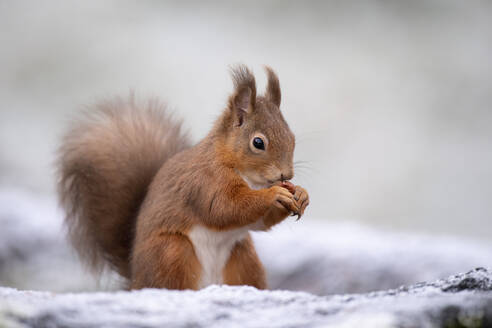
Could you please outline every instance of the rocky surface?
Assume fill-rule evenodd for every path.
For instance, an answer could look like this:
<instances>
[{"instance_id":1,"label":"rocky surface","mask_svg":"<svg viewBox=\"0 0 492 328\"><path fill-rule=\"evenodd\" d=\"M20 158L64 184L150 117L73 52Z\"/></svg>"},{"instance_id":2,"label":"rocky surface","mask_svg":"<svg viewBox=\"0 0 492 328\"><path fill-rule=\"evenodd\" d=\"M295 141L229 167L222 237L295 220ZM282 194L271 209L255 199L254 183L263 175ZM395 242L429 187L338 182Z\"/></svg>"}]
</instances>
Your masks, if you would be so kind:
<instances>
[{"instance_id":1,"label":"rocky surface","mask_svg":"<svg viewBox=\"0 0 492 328\"><path fill-rule=\"evenodd\" d=\"M60 294L20 291L9 288L0 288L0 326L26 327L244 327L492 327L492 272L482 269L475 270L430 283L421 283L392 290L362 294L339 295L323 297L301 292L281 291L260 291L250 287L212 286L200 291L177 291L150 289L132 292Z\"/></svg>"},{"instance_id":2,"label":"rocky surface","mask_svg":"<svg viewBox=\"0 0 492 328\"><path fill-rule=\"evenodd\" d=\"M0 190L0 287L0 317L0 327L238 327L492 327L492 272L485 269L476 269L465 274L449 276L457 272L465 272L474 267L492 267L492 245L452 237L382 231L351 223L327 223L307 217L298 222L285 222L271 232L254 234L255 243L267 270L271 291L261 291L248 287L213 286L197 292L187 291L152 290L111 292L119 287L118 279L110 274L98 280L85 272L64 238L61 216L53 199L40 199L25 193ZM435 281L430 283L416 283L420 281Z\"/></svg>"}]
</instances>

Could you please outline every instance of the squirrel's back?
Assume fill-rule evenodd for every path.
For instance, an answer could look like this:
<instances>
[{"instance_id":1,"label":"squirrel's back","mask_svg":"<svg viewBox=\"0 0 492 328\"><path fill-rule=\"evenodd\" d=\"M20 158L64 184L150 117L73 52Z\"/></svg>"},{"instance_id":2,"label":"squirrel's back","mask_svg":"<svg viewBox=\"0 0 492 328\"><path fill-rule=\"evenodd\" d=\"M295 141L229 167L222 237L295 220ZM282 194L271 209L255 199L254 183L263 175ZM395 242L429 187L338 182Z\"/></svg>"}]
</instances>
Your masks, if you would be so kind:
<instances>
[{"instance_id":1,"label":"squirrel's back","mask_svg":"<svg viewBox=\"0 0 492 328\"><path fill-rule=\"evenodd\" d=\"M61 203L67 213L65 221L68 227L71 240L79 254L92 268L99 269L108 264L125 278L130 276L129 260L134 236L135 221L149 185L162 164L174 155L190 146L189 138L181 131L181 124L173 121L166 112L164 106L156 101L150 101L142 106L138 105L132 96L127 99L117 99L100 103L91 108L84 119L76 121L64 139L60 151L58 167L59 171L59 182L58 186Z\"/></svg>"}]
</instances>

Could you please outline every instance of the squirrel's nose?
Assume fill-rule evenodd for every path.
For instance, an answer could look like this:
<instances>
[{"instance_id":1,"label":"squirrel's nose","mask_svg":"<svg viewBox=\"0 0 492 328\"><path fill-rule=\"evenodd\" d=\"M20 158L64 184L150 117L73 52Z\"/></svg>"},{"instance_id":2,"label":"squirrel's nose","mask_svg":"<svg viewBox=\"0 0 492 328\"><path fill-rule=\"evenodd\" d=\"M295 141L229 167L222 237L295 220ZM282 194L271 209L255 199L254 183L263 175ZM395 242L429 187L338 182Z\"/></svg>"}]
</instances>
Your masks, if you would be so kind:
<instances>
[{"instance_id":1,"label":"squirrel's nose","mask_svg":"<svg viewBox=\"0 0 492 328\"><path fill-rule=\"evenodd\" d=\"M291 180L293 177L293 173L290 172L285 174L283 173L281 173L281 175L280 180L282 181Z\"/></svg>"}]
</instances>

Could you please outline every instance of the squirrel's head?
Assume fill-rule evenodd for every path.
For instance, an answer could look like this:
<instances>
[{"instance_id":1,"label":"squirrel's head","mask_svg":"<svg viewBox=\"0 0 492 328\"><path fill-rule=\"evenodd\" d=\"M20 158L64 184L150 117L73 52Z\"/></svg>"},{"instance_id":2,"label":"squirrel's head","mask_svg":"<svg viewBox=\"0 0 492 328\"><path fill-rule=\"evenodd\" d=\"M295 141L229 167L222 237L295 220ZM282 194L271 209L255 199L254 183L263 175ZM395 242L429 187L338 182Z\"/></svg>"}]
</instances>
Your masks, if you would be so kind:
<instances>
[{"instance_id":1,"label":"squirrel's head","mask_svg":"<svg viewBox=\"0 0 492 328\"><path fill-rule=\"evenodd\" d=\"M281 94L278 77L271 68L265 67L268 79L266 90L263 96L257 96L255 78L249 69L243 65L237 65L230 70L234 84L234 91L229 98L228 105L216 126L222 138L222 147L227 148L223 152L224 160L236 169L239 173L248 183L252 188L265 188L280 180L290 180L293 176L293 155L295 144L295 138L280 110Z\"/></svg>"}]
</instances>

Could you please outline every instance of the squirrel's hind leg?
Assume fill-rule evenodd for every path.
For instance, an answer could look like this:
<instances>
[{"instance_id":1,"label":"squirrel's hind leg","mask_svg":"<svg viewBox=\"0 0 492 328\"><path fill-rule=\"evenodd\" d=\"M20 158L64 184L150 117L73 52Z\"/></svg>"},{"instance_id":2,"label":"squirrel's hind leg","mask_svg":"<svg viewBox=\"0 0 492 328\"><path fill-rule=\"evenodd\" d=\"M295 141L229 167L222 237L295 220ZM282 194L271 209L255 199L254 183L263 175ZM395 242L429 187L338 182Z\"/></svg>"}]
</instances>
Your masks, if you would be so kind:
<instances>
[{"instance_id":1,"label":"squirrel's hind leg","mask_svg":"<svg viewBox=\"0 0 492 328\"><path fill-rule=\"evenodd\" d=\"M195 254L193 246L189 239L185 236L181 234L164 232L156 232L153 237L148 238L143 244L139 244L133 252L132 261L132 272L131 289L151 288L184 289L190 289L197 290L201 272L201 266Z\"/></svg>"},{"instance_id":2,"label":"squirrel's hind leg","mask_svg":"<svg viewBox=\"0 0 492 328\"><path fill-rule=\"evenodd\" d=\"M264 268L259 259L255 250L251 237L249 236L236 244L232 250L229 258L223 270L224 283L228 285L247 285L255 287L259 289L265 289L267 288Z\"/></svg>"}]
</instances>

